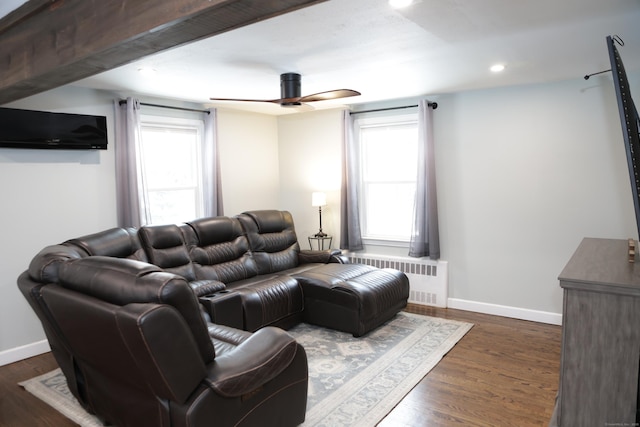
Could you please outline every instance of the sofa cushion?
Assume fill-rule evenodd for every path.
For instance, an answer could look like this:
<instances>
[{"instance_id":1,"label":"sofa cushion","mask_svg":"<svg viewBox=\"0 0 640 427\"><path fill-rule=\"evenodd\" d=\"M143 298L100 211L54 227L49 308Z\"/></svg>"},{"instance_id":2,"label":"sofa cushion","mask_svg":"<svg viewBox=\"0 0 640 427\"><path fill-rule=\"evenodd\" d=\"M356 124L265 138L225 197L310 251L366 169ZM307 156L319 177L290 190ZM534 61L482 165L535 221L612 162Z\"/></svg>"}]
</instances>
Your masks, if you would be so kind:
<instances>
[{"instance_id":1,"label":"sofa cushion","mask_svg":"<svg viewBox=\"0 0 640 427\"><path fill-rule=\"evenodd\" d=\"M352 333L356 336L361 336L389 319L406 306L410 291L408 277L398 270L384 269L358 264L339 264L329 263L293 275L301 285L305 298L305 306L304 317L307 322Z\"/></svg>"},{"instance_id":2,"label":"sofa cushion","mask_svg":"<svg viewBox=\"0 0 640 427\"><path fill-rule=\"evenodd\" d=\"M287 211L267 210L245 212L237 217L240 221L249 241L249 245L257 265L259 274L275 273L298 266L299 262L298 256L300 249L297 239L291 214Z\"/></svg>"},{"instance_id":3,"label":"sofa cushion","mask_svg":"<svg viewBox=\"0 0 640 427\"><path fill-rule=\"evenodd\" d=\"M220 394L227 397L242 396L248 393L252 393L261 386L274 378L286 369L292 362L298 350L299 346L293 337L278 328L266 327L255 333L239 344L236 348L216 357L216 363L211 365L207 379L209 385Z\"/></svg>"},{"instance_id":4,"label":"sofa cushion","mask_svg":"<svg viewBox=\"0 0 640 427\"><path fill-rule=\"evenodd\" d=\"M255 223L256 223L259 234L277 233L281 233L286 230L294 231L294 226L292 217L290 213L286 211L270 210L256 210L254 211L248 211L244 213L252 218Z\"/></svg>"},{"instance_id":5,"label":"sofa cushion","mask_svg":"<svg viewBox=\"0 0 640 427\"><path fill-rule=\"evenodd\" d=\"M240 344L250 337L252 333L239 329L220 324L208 323L208 331L215 348L216 357L220 356L235 349Z\"/></svg>"},{"instance_id":6,"label":"sofa cushion","mask_svg":"<svg viewBox=\"0 0 640 427\"><path fill-rule=\"evenodd\" d=\"M87 256L84 252L77 247L66 245L51 245L42 249L31 261L28 269L29 277L36 282L45 284L48 283L58 283L59 266L72 259L77 259Z\"/></svg>"},{"instance_id":7,"label":"sofa cushion","mask_svg":"<svg viewBox=\"0 0 640 427\"><path fill-rule=\"evenodd\" d=\"M234 218L222 217L197 219L188 223L196 237L189 245L190 258L193 262L196 279L212 279L227 283L238 281L254 277L259 273L255 262L249 251L248 241L238 220Z\"/></svg>"},{"instance_id":8,"label":"sofa cushion","mask_svg":"<svg viewBox=\"0 0 640 427\"><path fill-rule=\"evenodd\" d=\"M191 329L205 363L212 361L214 357L214 349L208 334L206 325L200 313L200 308L197 298L186 280L182 277L162 271L158 266L134 260L111 258L113 257L94 256L67 262L60 266L59 277L59 282L61 286L99 299L112 304L122 306L133 303L155 303L171 305L178 310Z\"/></svg>"},{"instance_id":9,"label":"sofa cushion","mask_svg":"<svg viewBox=\"0 0 640 427\"><path fill-rule=\"evenodd\" d=\"M136 259L142 261L147 261L146 254L142 248L138 237L137 232L134 228L112 228L104 231L69 240L64 243L66 245L73 245L82 249L90 256L110 256L120 258L127 258Z\"/></svg>"},{"instance_id":10,"label":"sofa cushion","mask_svg":"<svg viewBox=\"0 0 640 427\"><path fill-rule=\"evenodd\" d=\"M198 243L203 247L207 247L213 245L233 241L243 235L243 231L238 220L222 216L215 217L203 218L187 222L194 230L198 239Z\"/></svg>"},{"instance_id":11,"label":"sofa cushion","mask_svg":"<svg viewBox=\"0 0 640 427\"><path fill-rule=\"evenodd\" d=\"M196 279L192 264L182 231L178 225L172 224L160 225L142 226L138 231L141 243L150 263L156 265L166 271L182 276L188 281L192 281Z\"/></svg>"},{"instance_id":12,"label":"sofa cushion","mask_svg":"<svg viewBox=\"0 0 640 427\"><path fill-rule=\"evenodd\" d=\"M248 331L255 331L267 325L281 326L286 329L299 322L304 306L304 298L299 284L294 278L282 275L272 276L263 277L258 275L255 282L233 289L241 294L244 317L244 329Z\"/></svg>"}]
</instances>

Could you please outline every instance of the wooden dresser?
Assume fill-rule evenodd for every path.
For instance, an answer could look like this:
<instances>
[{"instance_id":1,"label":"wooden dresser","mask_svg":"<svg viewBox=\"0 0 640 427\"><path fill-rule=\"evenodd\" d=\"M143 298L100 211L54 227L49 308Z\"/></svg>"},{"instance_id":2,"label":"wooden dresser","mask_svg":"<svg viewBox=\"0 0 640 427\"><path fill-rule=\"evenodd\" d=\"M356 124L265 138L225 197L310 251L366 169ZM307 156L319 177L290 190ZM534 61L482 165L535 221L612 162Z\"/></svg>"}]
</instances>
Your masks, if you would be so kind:
<instances>
[{"instance_id":1,"label":"wooden dresser","mask_svg":"<svg viewBox=\"0 0 640 427\"><path fill-rule=\"evenodd\" d=\"M556 410L550 424L565 427L577 426L582 427L616 425L632 426L637 425L638 391L638 381L640 358L640 262L628 262L628 240L584 238L559 277L560 285L564 290L562 348L559 389Z\"/></svg>"}]
</instances>

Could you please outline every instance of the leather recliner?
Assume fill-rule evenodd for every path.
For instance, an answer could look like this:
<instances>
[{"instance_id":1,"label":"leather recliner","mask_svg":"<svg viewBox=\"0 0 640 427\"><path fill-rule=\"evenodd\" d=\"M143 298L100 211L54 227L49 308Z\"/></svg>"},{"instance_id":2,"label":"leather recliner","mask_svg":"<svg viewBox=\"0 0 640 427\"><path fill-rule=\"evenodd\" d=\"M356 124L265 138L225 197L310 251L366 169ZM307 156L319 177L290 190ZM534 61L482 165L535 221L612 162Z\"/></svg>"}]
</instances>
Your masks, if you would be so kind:
<instances>
[{"instance_id":1,"label":"leather recliner","mask_svg":"<svg viewBox=\"0 0 640 427\"><path fill-rule=\"evenodd\" d=\"M305 322L351 333L356 337L362 336L392 318L406 306L409 295L409 282L407 276L398 270L387 268L376 268L368 265L350 264L339 251L329 254L334 262L322 261L323 251L301 251L297 241L292 215L286 211L266 210L247 211L237 217L242 224L259 271L261 275L269 274L290 275L300 284L304 298L303 318Z\"/></svg>"},{"instance_id":2,"label":"leather recliner","mask_svg":"<svg viewBox=\"0 0 640 427\"><path fill-rule=\"evenodd\" d=\"M43 322L48 338L64 350L57 353L57 359L62 358L70 388L83 406L108 424L120 426L289 426L301 424L305 417L308 375L305 351L288 333L278 328L266 327L254 333L205 322L196 296L185 278L165 271L154 265L136 260L99 256L64 261L56 268L57 282L43 286L23 275L18 282L25 295L38 296L38 301L30 301Z\"/></svg>"}]
</instances>

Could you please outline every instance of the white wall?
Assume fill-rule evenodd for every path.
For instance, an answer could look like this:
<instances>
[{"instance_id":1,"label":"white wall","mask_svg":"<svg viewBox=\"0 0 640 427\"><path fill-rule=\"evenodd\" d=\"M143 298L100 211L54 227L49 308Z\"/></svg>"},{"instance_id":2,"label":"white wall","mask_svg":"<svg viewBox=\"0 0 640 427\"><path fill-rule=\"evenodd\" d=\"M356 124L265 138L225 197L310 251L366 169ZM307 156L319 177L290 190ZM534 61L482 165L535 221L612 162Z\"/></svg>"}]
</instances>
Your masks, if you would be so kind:
<instances>
[{"instance_id":1,"label":"white wall","mask_svg":"<svg viewBox=\"0 0 640 427\"><path fill-rule=\"evenodd\" d=\"M292 213L296 226L296 230L301 248L310 249L307 237L318 232L319 224L318 207L311 207L311 194L315 191L325 192L327 196L327 204L322 213L323 231L334 237L332 248L339 247L338 239L339 231L339 204L341 177L341 110L321 110L300 114L280 116L278 120L281 206Z\"/></svg>"},{"instance_id":2,"label":"white wall","mask_svg":"<svg viewBox=\"0 0 640 427\"><path fill-rule=\"evenodd\" d=\"M437 174L442 247L442 257L449 261L450 297L466 300L558 313L562 312L562 295L556 278L583 237L637 238L626 160L613 87L611 79L601 78L531 86L472 92L443 96L438 99L441 108L436 111Z\"/></svg>"},{"instance_id":3,"label":"white wall","mask_svg":"<svg viewBox=\"0 0 640 427\"><path fill-rule=\"evenodd\" d=\"M98 92L83 89L65 88L5 105L10 107L62 112L103 115L107 116L109 146L107 151L32 150L0 148L0 199L2 203L0 210L0 223L3 227L3 236L0 250L0 351L29 344L45 339L39 322L17 287L16 280L19 274L24 271L35 254L45 246L61 242L70 238L116 226L113 139L113 110L110 99Z\"/></svg>"},{"instance_id":4,"label":"white wall","mask_svg":"<svg viewBox=\"0 0 640 427\"><path fill-rule=\"evenodd\" d=\"M218 131L222 178L224 213L229 217L248 210L263 209L279 209L279 184L280 180L278 166L278 130L276 118L272 116L227 110L218 110Z\"/></svg>"},{"instance_id":5,"label":"white wall","mask_svg":"<svg viewBox=\"0 0 640 427\"><path fill-rule=\"evenodd\" d=\"M583 237L637 238L624 150L612 83L607 77L539 85L504 88L430 97L441 105L434 113L442 258L449 261L450 296L459 301L493 304L560 314L562 299L557 276ZM39 322L16 287L16 279L37 251L47 245L116 225L112 140L108 151L78 152L0 149L0 218L5 228L0 263L0 354L44 338ZM317 231L317 209L310 206L311 191L327 191L329 204L323 214L323 229L336 236L339 230L339 207L341 111L334 110L275 117L221 110L218 116L225 212L229 216L248 209L285 208L293 213L301 245L306 248L306 236ZM107 115L110 139L113 134L112 95L85 89L66 87L10 104L14 107ZM631 74L635 98L640 100L640 73Z\"/></svg>"}]
</instances>

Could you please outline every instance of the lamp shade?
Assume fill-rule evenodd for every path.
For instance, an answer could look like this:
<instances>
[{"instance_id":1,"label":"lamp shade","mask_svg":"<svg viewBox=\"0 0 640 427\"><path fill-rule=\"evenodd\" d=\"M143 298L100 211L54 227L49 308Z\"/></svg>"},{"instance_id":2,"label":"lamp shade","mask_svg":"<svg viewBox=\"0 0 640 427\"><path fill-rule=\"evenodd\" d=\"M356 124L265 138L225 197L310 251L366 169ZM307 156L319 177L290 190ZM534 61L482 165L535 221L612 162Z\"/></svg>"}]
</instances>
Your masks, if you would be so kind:
<instances>
[{"instance_id":1,"label":"lamp shade","mask_svg":"<svg viewBox=\"0 0 640 427\"><path fill-rule=\"evenodd\" d=\"M326 194L323 192L313 192L312 195L312 206L316 207L325 206L326 204Z\"/></svg>"}]
</instances>

